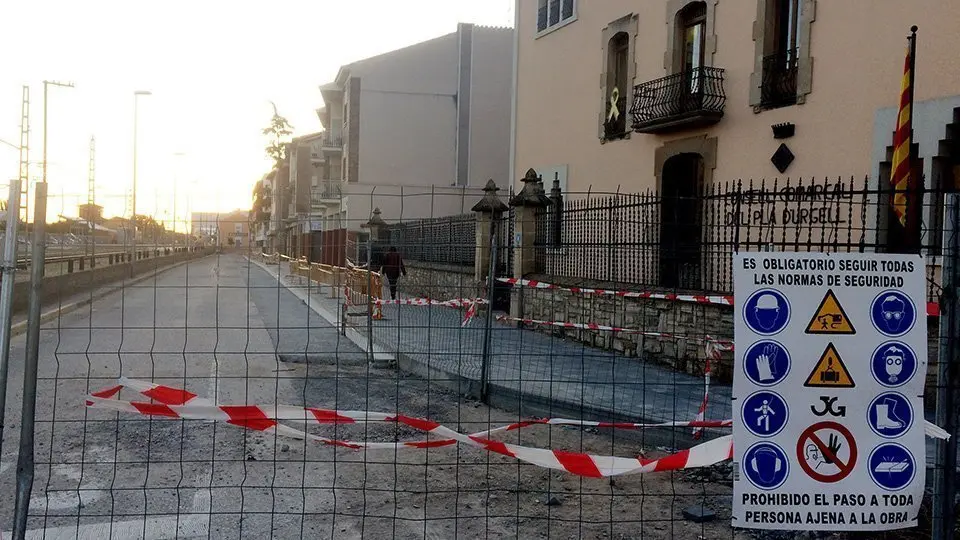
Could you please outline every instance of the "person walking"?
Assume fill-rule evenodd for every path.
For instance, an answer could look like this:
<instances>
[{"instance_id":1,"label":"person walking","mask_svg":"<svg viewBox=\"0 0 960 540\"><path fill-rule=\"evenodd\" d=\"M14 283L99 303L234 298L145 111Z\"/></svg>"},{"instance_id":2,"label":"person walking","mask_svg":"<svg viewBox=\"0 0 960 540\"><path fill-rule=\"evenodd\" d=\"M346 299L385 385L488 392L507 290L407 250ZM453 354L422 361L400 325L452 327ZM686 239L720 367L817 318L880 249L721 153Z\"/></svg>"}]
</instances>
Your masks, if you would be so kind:
<instances>
[{"instance_id":1,"label":"person walking","mask_svg":"<svg viewBox=\"0 0 960 540\"><path fill-rule=\"evenodd\" d=\"M397 299L398 281L401 275L406 276L407 272L401 256L395 246L391 246L385 255L381 267L381 273L387 277L392 301Z\"/></svg>"}]
</instances>

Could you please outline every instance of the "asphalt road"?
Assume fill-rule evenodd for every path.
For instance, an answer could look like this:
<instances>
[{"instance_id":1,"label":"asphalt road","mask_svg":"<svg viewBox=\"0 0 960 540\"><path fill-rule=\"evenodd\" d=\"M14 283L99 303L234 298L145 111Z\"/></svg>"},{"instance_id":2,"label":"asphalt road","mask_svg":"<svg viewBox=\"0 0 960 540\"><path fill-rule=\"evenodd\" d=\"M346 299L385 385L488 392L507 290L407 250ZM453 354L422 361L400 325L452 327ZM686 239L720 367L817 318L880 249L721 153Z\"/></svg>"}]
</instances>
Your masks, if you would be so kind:
<instances>
[{"instance_id":1,"label":"asphalt road","mask_svg":"<svg viewBox=\"0 0 960 540\"><path fill-rule=\"evenodd\" d=\"M118 376L157 381L163 380L223 403L272 403L289 398L288 404L303 402L302 375L276 364L275 344L265 327L254 297L273 304L274 314L286 310L280 288L267 282L262 290L248 288L248 271L237 258L210 257L178 268L104 298L45 326L41 334L36 435L36 477L30 511L29 530L47 530L46 537L116 538L185 536L266 537L271 527L270 505L241 519L239 511L264 497L255 486L270 474L252 460L275 453L275 440L235 428L197 421L181 422L86 410L83 397L88 391L113 385ZM14 472L18 442L24 344L23 335L12 343L7 421L0 471L0 525L9 532L13 507ZM240 504L218 505L220 493Z\"/></svg>"}]
</instances>

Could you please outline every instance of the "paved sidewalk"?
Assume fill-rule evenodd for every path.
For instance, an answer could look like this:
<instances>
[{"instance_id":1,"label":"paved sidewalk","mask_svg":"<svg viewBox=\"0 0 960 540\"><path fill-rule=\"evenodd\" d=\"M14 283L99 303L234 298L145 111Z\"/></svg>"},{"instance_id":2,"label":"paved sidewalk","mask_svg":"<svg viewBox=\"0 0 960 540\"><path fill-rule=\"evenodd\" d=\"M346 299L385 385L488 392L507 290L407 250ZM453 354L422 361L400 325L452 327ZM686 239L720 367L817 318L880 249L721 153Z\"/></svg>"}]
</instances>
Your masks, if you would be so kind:
<instances>
[{"instance_id":1,"label":"paved sidewalk","mask_svg":"<svg viewBox=\"0 0 960 540\"><path fill-rule=\"evenodd\" d=\"M492 403L528 414L575 416L607 420L654 421L693 420L703 397L703 379L670 370L638 358L632 358L495 321L492 329L488 377ZM401 365L435 382L448 381L463 391L480 380L484 321L482 313L462 328L462 310L433 306L384 306L384 319L373 322L374 345L396 355ZM280 265L281 281L305 299L309 290L310 305L336 322L341 316L342 300L331 299L327 287L320 288L297 276L287 275L287 265ZM711 390L706 419L730 419L730 387L714 385ZM366 316L348 317L348 323L364 337L367 332ZM278 266L261 266L276 277Z\"/></svg>"}]
</instances>

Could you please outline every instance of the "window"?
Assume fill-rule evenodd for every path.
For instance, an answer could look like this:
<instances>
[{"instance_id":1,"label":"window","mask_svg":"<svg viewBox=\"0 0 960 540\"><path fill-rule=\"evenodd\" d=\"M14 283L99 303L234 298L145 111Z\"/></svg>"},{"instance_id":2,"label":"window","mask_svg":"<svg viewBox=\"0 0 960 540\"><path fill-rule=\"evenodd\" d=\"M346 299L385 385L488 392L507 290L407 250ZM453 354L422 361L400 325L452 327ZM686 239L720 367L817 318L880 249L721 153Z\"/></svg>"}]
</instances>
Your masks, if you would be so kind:
<instances>
[{"instance_id":1,"label":"window","mask_svg":"<svg viewBox=\"0 0 960 540\"><path fill-rule=\"evenodd\" d=\"M630 92L628 73L629 48L630 42L629 35L622 31L616 33L609 41L607 47L608 64L607 69L607 89L604 139L621 139L627 131L626 127L627 109L627 97Z\"/></svg>"},{"instance_id":2,"label":"window","mask_svg":"<svg viewBox=\"0 0 960 540\"><path fill-rule=\"evenodd\" d=\"M754 106L755 112L803 103L812 89L812 59L810 55L811 26L815 16L816 0L763 0L758 3L758 11L755 26L761 31L755 37L755 53L757 58L751 80L750 104Z\"/></svg>"},{"instance_id":3,"label":"window","mask_svg":"<svg viewBox=\"0 0 960 540\"><path fill-rule=\"evenodd\" d=\"M700 88L701 69L704 65L706 25L706 2L694 2L689 4L678 13L678 24L680 31L681 46L680 50L681 54L680 73L684 74L686 85L691 93L697 92Z\"/></svg>"},{"instance_id":4,"label":"window","mask_svg":"<svg viewBox=\"0 0 960 540\"><path fill-rule=\"evenodd\" d=\"M797 75L799 48L799 40L800 0L772 0L772 9L767 15L770 34L766 39L767 43L763 61L763 76L761 84L761 106L765 108L776 108L795 104L797 96Z\"/></svg>"},{"instance_id":5,"label":"window","mask_svg":"<svg viewBox=\"0 0 960 540\"><path fill-rule=\"evenodd\" d=\"M635 41L638 29L638 15L631 13L613 21L603 28L601 34L604 61L600 75L601 86L600 91L600 106L597 113L599 117L598 126L598 138L602 144L608 141L630 138L630 110L633 103L633 99L636 70L635 53Z\"/></svg>"},{"instance_id":6,"label":"window","mask_svg":"<svg viewBox=\"0 0 960 540\"><path fill-rule=\"evenodd\" d=\"M549 29L560 25L574 19L575 15L575 0L538 0L537 27L537 32L543 32Z\"/></svg>"}]
</instances>

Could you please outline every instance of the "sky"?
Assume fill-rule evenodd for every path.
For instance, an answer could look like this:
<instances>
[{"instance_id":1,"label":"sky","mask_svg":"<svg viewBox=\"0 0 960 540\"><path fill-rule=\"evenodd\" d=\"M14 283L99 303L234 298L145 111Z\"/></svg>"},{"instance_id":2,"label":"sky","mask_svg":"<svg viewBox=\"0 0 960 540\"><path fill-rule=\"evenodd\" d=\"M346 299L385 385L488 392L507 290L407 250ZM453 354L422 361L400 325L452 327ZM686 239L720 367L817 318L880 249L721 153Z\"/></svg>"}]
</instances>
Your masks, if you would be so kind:
<instances>
[{"instance_id":1,"label":"sky","mask_svg":"<svg viewBox=\"0 0 960 540\"><path fill-rule=\"evenodd\" d=\"M513 0L206 0L150 2L142 0L31 0L3 2L0 14L0 140L19 145L22 85L30 86L30 177L41 178L44 80L72 82L75 88L49 86L47 132L48 221L56 221L58 215L77 216L76 205L87 202L91 137L95 138L95 201L105 207L105 216L129 215L133 173L134 91L145 90L153 94L140 97L137 109L137 211L171 223L175 211L183 231L190 211L225 211L249 207L252 186L270 167L261 130L272 116L271 100L294 127L296 136L321 130L315 111L323 102L317 86L333 80L340 65L454 32L458 21L505 27L513 25ZM0 142L0 179L5 183L18 176L18 151Z\"/></svg>"}]
</instances>

